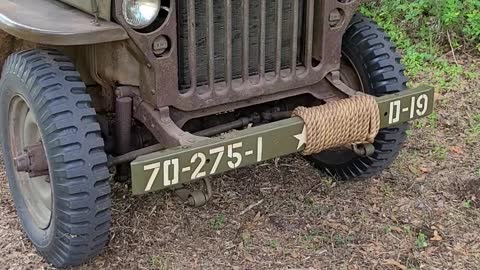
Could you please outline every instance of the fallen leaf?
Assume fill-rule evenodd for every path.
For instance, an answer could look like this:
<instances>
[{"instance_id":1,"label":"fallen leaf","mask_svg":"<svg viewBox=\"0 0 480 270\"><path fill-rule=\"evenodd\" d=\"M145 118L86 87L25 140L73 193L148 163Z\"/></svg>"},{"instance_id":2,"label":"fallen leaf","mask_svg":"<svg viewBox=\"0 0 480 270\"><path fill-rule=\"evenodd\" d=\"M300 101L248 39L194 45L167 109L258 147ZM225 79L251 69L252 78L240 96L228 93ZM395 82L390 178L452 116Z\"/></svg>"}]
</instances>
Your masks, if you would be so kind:
<instances>
[{"instance_id":1,"label":"fallen leaf","mask_svg":"<svg viewBox=\"0 0 480 270\"><path fill-rule=\"evenodd\" d=\"M390 230L396 232L400 234L403 234L404 233L404 229L401 228L396 226L389 226Z\"/></svg>"},{"instance_id":2,"label":"fallen leaf","mask_svg":"<svg viewBox=\"0 0 480 270\"><path fill-rule=\"evenodd\" d=\"M433 235L434 236L430 239L433 241L442 241L442 238L439 234L437 230L434 230Z\"/></svg>"},{"instance_id":3,"label":"fallen leaf","mask_svg":"<svg viewBox=\"0 0 480 270\"><path fill-rule=\"evenodd\" d=\"M421 182L425 181L426 180L426 176L424 175L421 176L416 178L415 180Z\"/></svg>"},{"instance_id":4,"label":"fallen leaf","mask_svg":"<svg viewBox=\"0 0 480 270\"><path fill-rule=\"evenodd\" d=\"M326 224L333 229L338 230L342 230L347 232L349 231L349 227L345 225L339 223L331 220L329 220Z\"/></svg>"},{"instance_id":5,"label":"fallen leaf","mask_svg":"<svg viewBox=\"0 0 480 270\"><path fill-rule=\"evenodd\" d=\"M408 168L412 174L413 173L414 175L418 175L419 174L419 170L415 167L413 165L409 165L411 166L408 166Z\"/></svg>"},{"instance_id":6,"label":"fallen leaf","mask_svg":"<svg viewBox=\"0 0 480 270\"><path fill-rule=\"evenodd\" d=\"M397 267L399 269L403 270L407 270L408 268L404 265L397 261L392 259L388 259L384 261L384 265L388 265Z\"/></svg>"},{"instance_id":7,"label":"fallen leaf","mask_svg":"<svg viewBox=\"0 0 480 270\"><path fill-rule=\"evenodd\" d=\"M453 251L457 254L463 256L467 256L468 254L465 249L465 246L463 244L459 243L458 243L454 245L454 247Z\"/></svg>"},{"instance_id":8,"label":"fallen leaf","mask_svg":"<svg viewBox=\"0 0 480 270\"><path fill-rule=\"evenodd\" d=\"M420 171L423 173L428 173L432 172L432 169L424 166L422 166L421 168L420 166Z\"/></svg>"},{"instance_id":9,"label":"fallen leaf","mask_svg":"<svg viewBox=\"0 0 480 270\"><path fill-rule=\"evenodd\" d=\"M254 258L252 257L253 256L248 253L249 252L244 252L244 255L245 259L251 262L254 262Z\"/></svg>"},{"instance_id":10,"label":"fallen leaf","mask_svg":"<svg viewBox=\"0 0 480 270\"><path fill-rule=\"evenodd\" d=\"M459 154L459 155L464 153L462 149L460 147L456 146L455 146L451 148L451 151L455 153L455 154Z\"/></svg>"},{"instance_id":11,"label":"fallen leaf","mask_svg":"<svg viewBox=\"0 0 480 270\"><path fill-rule=\"evenodd\" d=\"M430 257L433 253L437 251L437 248L433 247L428 247L427 249L426 247L424 254L426 257Z\"/></svg>"},{"instance_id":12,"label":"fallen leaf","mask_svg":"<svg viewBox=\"0 0 480 270\"><path fill-rule=\"evenodd\" d=\"M260 210L259 212L257 212L253 220L254 222L259 221L262 217Z\"/></svg>"},{"instance_id":13,"label":"fallen leaf","mask_svg":"<svg viewBox=\"0 0 480 270\"><path fill-rule=\"evenodd\" d=\"M444 99L445 99L445 97L439 93L435 93L434 96L434 100L436 101L440 101Z\"/></svg>"}]
</instances>

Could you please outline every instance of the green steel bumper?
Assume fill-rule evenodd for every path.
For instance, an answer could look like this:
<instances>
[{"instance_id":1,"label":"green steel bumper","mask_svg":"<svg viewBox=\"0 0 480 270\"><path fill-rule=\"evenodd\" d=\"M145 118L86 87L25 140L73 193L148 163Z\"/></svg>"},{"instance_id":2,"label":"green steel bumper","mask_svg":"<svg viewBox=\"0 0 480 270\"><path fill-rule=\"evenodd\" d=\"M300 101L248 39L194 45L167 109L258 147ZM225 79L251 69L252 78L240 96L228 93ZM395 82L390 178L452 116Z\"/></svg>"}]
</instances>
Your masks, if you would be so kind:
<instances>
[{"instance_id":1,"label":"green steel bumper","mask_svg":"<svg viewBox=\"0 0 480 270\"><path fill-rule=\"evenodd\" d=\"M211 138L188 146L184 146L168 149L139 157L131 163L132 177L132 194L141 194L163 189L239 168L304 150L306 137L304 130L304 122L299 117L295 117L260 126L233 132L220 137ZM405 91L398 93L377 98L381 119L381 127L384 128L427 116L433 111L434 88L423 86L418 88Z\"/></svg>"}]
</instances>

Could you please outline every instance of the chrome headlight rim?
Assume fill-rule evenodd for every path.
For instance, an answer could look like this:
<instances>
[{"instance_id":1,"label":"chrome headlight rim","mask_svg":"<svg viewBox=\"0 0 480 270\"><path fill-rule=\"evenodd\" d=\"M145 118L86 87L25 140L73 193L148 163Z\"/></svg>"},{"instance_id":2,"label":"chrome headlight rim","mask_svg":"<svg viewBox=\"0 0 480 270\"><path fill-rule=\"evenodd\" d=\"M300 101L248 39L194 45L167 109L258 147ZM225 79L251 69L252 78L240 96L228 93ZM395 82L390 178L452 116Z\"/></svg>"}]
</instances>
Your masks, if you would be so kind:
<instances>
[{"instance_id":1,"label":"chrome headlight rim","mask_svg":"<svg viewBox=\"0 0 480 270\"><path fill-rule=\"evenodd\" d=\"M146 28L153 24L158 17L161 9L161 0L122 0L122 4L121 9L123 18L128 25L133 29L137 30L141 30ZM139 23L135 23L131 18L133 17L131 11L127 10L127 5L137 1L141 3L144 2L143 6L148 6L148 4L153 4L153 5L149 7L154 7L154 12L151 13L147 19L147 20L142 21Z\"/></svg>"}]
</instances>

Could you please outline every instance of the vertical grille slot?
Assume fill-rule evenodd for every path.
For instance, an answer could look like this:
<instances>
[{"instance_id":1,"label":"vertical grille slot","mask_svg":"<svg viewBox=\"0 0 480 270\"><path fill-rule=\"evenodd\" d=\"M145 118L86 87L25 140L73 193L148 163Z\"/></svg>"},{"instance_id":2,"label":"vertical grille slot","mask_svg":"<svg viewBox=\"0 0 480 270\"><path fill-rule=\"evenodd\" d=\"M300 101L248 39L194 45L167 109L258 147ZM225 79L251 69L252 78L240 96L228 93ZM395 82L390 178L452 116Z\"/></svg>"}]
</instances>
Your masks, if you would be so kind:
<instances>
[{"instance_id":1,"label":"vertical grille slot","mask_svg":"<svg viewBox=\"0 0 480 270\"><path fill-rule=\"evenodd\" d=\"M215 44L215 40L214 33L215 33L214 26L214 17L213 0L207 0L207 26L206 24L207 32L207 47L208 51L207 55L208 67L207 69L208 73L208 84L210 89L212 90L214 89L215 75L215 47L214 49ZM201 59L201 63L204 63L206 61L203 59ZM203 82L203 78L200 76L200 82ZM194 87L196 86L191 84L190 87ZM200 55L201 58L204 55ZM201 2L200 0L196 2Z\"/></svg>"},{"instance_id":2,"label":"vertical grille slot","mask_svg":"<svg viewBox=\"0 0 480 270\"><path fill-rule=\"evenodd\" d=\"M220 91L224 89L231 89L240 83L251 81L255 83L265 80L271 80L279 76L282 70L289 70L294 77L297 65L309 64L312 55L313 7L314 0L192 0L178 0L178 37L179 79L180 91L184 93L201 86L209 91Z\"/></svg>"}]
</instances>

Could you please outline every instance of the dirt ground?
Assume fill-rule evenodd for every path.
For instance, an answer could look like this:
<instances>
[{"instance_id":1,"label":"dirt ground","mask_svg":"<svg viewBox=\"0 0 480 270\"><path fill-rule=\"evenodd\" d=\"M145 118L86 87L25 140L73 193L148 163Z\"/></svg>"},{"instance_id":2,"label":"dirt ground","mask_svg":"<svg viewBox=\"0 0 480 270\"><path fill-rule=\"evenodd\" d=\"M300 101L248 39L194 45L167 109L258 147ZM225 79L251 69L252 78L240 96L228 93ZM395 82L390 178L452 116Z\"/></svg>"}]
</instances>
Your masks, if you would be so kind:
<instances>
[{"instance_id":1,"label":"dirt ground","mask_svg":"<svg viewBox=\"0 0 480 270\"><path fill-rule=\"evenodd\" d=\"M179 199L169 192L161 192L147 196L131 197L128 187L121 184L113 184L113 222L110 244L103 254L79 269L349 269L480 269L480 142L480 82L478 77L463 82L454 90L437 95L437 115L414 123L410 138L397 162L380 176L365 182L336 182L321 175L297 154L252 167L246 168L212 179L215 186L215 196L205 207L191 208L182 204ZM3 162L0 155L0 269L36 269L49 267L36 252L20 228L3 170ZM422 81L429 82L428 75Z\"/></svg>"}]
</instances>

